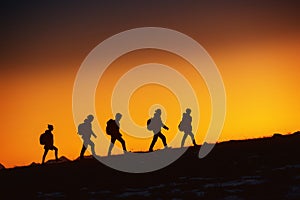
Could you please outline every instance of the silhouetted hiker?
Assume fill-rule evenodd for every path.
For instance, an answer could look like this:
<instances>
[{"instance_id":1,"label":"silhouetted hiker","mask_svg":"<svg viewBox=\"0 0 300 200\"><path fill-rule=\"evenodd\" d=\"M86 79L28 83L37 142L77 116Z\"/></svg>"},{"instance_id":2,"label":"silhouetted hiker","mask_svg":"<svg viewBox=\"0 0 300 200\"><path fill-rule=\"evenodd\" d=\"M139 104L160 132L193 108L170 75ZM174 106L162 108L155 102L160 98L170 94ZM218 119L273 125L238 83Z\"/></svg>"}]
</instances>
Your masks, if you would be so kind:
<instances>
[{"instance_id":1,"label":"silhouetted hiker","mask_svg":"<svg viewBox=\"0 0 300 200\"><path fill-rule=\"evenodd\" d=\"M195 141L194 134L192 132L192 128L191 121L192 123L192 118L190 114L191 114L191 109L187 108L186 111L186 113L183 113L182 119L178 127L179 127L179 130L184 132L184 134L181 143L181 147L183 147L187 136L190 136L192 140L194 146L198 146L197 145Z\"/></svg>"},{"instance_id":2,"label":"silhouetted hiker","mask_svg":"<svg viewBox=\"0 0 300 200\"><path fill-rule=\"evenodd\" d=\"M91 136L93 135L96 139L97 137L93 131L92 130L92 126L91 122L93 121L94 117L93 115L88 115L86 119L85 118L84 123L80 124L79 123L78 130L78 134L81 135L82 139L83 139L83 143L80 155L80 159L82 159L84 158L84 154L88 146L89 145L90 145L92 154L95 158L96 155L94 147L95 147L94 143L91 140Z\"/></svg>"},{"instance_id":3,"label":"silhouetted hiker","mask_svg":"<svg viewBox=\"0 0 300 200\"><path fill-rule=\"evenodd\" d=\"M161 128L163 128L167 130L169 130L169 128L165 125L163 123L161 119L161 110L159 109L157 109L154 114L153 118L152 118L147 121L147 126L148 130L149 130L153 131L154 135L153 139L150 146L149 151L152 152L153 150L153 148L159 136L159 139L160 137L166 149L168 147L167 145L166 138L161 132Z\"/></svg>"},{"instance_id":4,"label":"silhouetted hiker","mask_svg":"<svg viewBox=\"0 0 300 200\"><path fill-rule=\"evenodd\" d=\"M44 153L42 159L42 163L43 165L47 154L49 150L54 150L55 152L55 157L57 162L58 158L58 148L53 145L54 143L53 135L52 132L54 128L52 127L54 126L49 124L48 126L48 130L47 130L41 135L40 139L40 143L44 145Z\"/></svg>"},{"instance_id":5,"label":"silhouetted hiker","mask_svg":"<svg viewBox=\"0 0 300 200\"><path fill-rule=\"evenodd\" d=\"M115 116L115 120L111 119L107 121L106 132L107 134L111 136L111 142L108 151L108 156L112 155L111 154L111 152L114 146L115 141L118 140L122 145L123 150L125 154L127 152L126 147L126 145L124 139L122 138L122 134L120 132L120 120L122 117L123 116L119 113L118 112Z\"/></svg>"}]
</instances>

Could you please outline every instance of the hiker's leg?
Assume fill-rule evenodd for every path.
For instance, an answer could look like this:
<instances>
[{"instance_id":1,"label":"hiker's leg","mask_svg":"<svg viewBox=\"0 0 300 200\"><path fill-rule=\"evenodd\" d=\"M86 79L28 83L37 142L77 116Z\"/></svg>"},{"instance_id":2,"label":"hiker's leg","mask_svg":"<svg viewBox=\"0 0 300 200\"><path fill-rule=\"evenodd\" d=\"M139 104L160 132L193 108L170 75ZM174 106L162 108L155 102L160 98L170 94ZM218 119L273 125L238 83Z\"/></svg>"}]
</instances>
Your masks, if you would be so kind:
<instances>
[{"instance_id":1,"label":"hiker's leg","mask_svg":"<svg viewBox=\"0 0 300 200\"><path fill-rule=\"evenodd\" d=\"M191 138L194 146L197 146L194 135L191 131L189 134L189 135Z\"/></svg>"},{"instance_id":2,"label":"hiker's leg","mask_svg":"<svg viewBox=\"0 0 300 200\"><path fill-rule=\"evenodd\" d=\"M45 159L49 149L47 148L45 148L44 153L42 159L42 164L44 164Z\"/></svg>"},{"instance_id":3,"label":"hiker's leg","mask_svg":"<svg viewBox=\"0 0 300 200\"><path fill-rule=\"evenodd\" d=\"M150 146L149 151L153 151L153 148L158 138L158 134L155 134L152 141Z\"/></svg>"},{"instance_id":4,"label":"hiker's leg","mask_svg":"<svg viewBox=\"0 0 300 200\"><path fill-rule=\"evenodd\" d=\"M117 139L113 137L112 136L111 141L108 152L108 156L112 155L111 154L111 152L113 148L114 144L116 140Z\"/></svg>"},{"instance_id":5,"label":"hiker's leg","mask_svg":"<svg viewBox=\"0 0 300 200\"><path fill-rule=\"evenodd\" d=\"M126 149L126 145L124 140L121 136L119 137L118 138L118 142L119 140L122 145L123 150L126 151L128 151Z\"/></svg>"},{"instance_id":6,"label":"hiker's leg","mask_svg":"<svg viewBox=\"0 0 300 200\"><path fill-rule=\"evenodd\" d=\"M166 137L160 132L159 131L158 135L161 139L165 147L167 147Z\"/></svg>"},{"instance_id":7,"label":"hiker's leg","mask_svg":"<svg viewBox=\"0 0 300 200\"><path fill-rule=\"evenodd\" d=\"M183 147L186 139L188 135L189 134L184 133L181 143L181 147Z\"/></svg>"},{"instance_id":8,"label":"hiker's leg","mask_svg":"<svg viewBox=\"0 0 300 200\"><path fill-rule=\"evenodd\" d=\"M80 155L80 159L83 159L84 158L84 154L86 150L86 148L84 144L83 143Z\"/></svg>"},{"instance_id":9,"label":"hiker's leg","mask_svg":"<svg viewBox=\"0 0 300 200\"><path fill-rule=\"evenodd\" d=\"M95 146L93 142L92 143L91 139L89 144L91 147L91 151L93 156L96 156L95 150Z\"/></svg>"},{"instance_id":10,"label":"hiker's leg","mask_svg":"<svg viewBox=\"0 0 300 200\"><path fill-rule=\"evenodd\" d=\"M192 140L196 139L194 138L194 134L192 132L188 132L188 134L191 138L191 140Z\"/></svg>"},{"instance_id":11,"label":"hiker's leg","mask_svg":"<svg viewBox=\"0 0 300 200\"><path fill-rule=\"evenodd\" d=\"M55 159L58 160L58 148L54 146L53 145L53 149L55 152Z\"/></svg>"}]
</instances>

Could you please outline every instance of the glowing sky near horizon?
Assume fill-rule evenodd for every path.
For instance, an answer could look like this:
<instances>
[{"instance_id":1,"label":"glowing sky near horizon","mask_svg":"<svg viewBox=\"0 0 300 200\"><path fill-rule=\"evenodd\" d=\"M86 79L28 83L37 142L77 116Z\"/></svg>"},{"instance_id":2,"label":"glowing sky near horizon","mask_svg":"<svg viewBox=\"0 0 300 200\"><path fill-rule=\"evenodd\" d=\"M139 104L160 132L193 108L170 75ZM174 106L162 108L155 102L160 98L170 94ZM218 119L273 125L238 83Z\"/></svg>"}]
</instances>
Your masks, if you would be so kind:
<instances>
[{"instance_id":1,"label":"glowing sky near horizon","mask_svg":"<svg viewBox=\"0 0 300 200\"><path fill-rule=\"evenodd\" d=\"M77 71L87 54L102 41L115 34L128 29L145 26L165 27L176 30L188 35L199 42L209 53L220 70L225 86L227 98L227 114L225 124L219 141L253 138L269 136L276 132L287 133L299 130L300 95L299 91L300 79L300 25L297 1L253 1L249 2L229 1L225 4L221 1L199 1L193 4L192 1L153 1L149 2L135 1L128 3L122 1L108 2L93 2L83 5L77 1L66 3L55 2L49 3L40 3L33 5L22 3L16 4L10 3L0 6L3 16L0 20L3 28L0 47L1 85L0 163L7 167L41 161L43 149L38 142L39 135L45 130L48 123L53 124L55 144L59 149L59 154L74 159L78 157L81 146L81 140L76 134L76 128L72 116L72 90ZM113 117L111 111L106 108L110 105L109 94L120 76L134 66L151 62L155 62L171 66L185 75L198 92L201 114L196 140L202 142L209 124L210 110L209 93L201 77L195 73L186 61L172 54L156 50L145 50L130 53L119 58L111 65L98 86L96 97L97 115L100 125L104 126L106 119ZM139 124L144 124L149 105L156 103L149 96L154 90L162 96L155 101L166 105L166 111L174 110L174 117L168 117L167 122L171 129L164 132L168 140L172 138L178 122L181 116L172 93L165 88L148 85L136 91L129 102L132 118ZM125 134L124 137L130 150L147 150L151 140L137 142ZM54 158L53 152L49 152L47 159ZM159 140L156 147L162 147Z\"/></svg>"}]
</instances>

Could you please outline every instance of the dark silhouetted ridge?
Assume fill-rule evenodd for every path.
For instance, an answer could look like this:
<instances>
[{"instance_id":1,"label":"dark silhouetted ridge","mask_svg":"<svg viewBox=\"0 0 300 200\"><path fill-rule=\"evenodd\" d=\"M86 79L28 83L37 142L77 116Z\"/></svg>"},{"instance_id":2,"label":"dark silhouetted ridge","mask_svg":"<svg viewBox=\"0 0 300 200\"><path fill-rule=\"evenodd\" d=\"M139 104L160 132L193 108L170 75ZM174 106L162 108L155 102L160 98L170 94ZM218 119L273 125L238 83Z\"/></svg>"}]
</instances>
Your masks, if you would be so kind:
<instances>
[{"instance_id":1,"label":"dark silhouetted ridge","mask_svg":"<svg viewBox=\"0 0 300 200\"><path fill-rule=\"evenodd\" d=\"M289 135L275 134L271 137L246 140L240 140L217 143L212 151L203 159L197 158L201 146L189 147L185 153L176 161L170 165L157 171L143 174L133 174L117 171L108 167L92 157L70 161L66 157L61 157L58 162L51 160L44 165L35 164L25 167L12 168L0 171L0 180L4 183L0 189L0 199L16 199L20 198L41 199L138 199L244 199L288 199L300 199L300 133L288 134ZM174 148L167 151L171 153L179 149ZM17 187L19 192L14 192ZM117 158L124 155L116 155Z\"/></svg>"},{"instance_id":2,"label":"dark silhouetted ridge","mask_svg":"<svg viewBox=\"0 0 300 200\"><path fill-rule=\"evenodd\" d=\"M46 161L46 164L55 164L68 162L72 161L70 160L64 156L62 156L57 160L53 159Z\"/></svg>"},{"instance_id":3,"label":"dark silhouetted ridge","mask_svg":"<svg viewBox=\"0 0 300 200\"><path fill-rule=\"evenodd\" d=\"M0 163L0 170L5 169L5 166Z\"/></svg>"}]
</instances>

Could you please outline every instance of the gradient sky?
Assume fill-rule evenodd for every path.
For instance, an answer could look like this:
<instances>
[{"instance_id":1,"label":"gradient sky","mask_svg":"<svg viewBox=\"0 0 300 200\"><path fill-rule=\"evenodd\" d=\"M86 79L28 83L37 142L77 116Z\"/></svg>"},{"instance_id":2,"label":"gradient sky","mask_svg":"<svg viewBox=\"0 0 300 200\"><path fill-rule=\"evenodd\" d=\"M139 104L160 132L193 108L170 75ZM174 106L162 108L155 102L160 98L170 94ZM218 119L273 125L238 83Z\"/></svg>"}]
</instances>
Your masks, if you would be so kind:
<instances>
[{"instance_id":1,"label":"gradient sky","mask_svg":"<svg viewBox=\"0 0 300 200\"><path fill-rule=\"evenodd\" d=\"M206 49L217 65L223 78L227 96L227 115L223 131L219 141L269 136L276 132L287 133L299 130L300 112L299 78L300 72L300 18L298 1L177 1L142 1L123 1L89 1L85 3L74 1L68 3L59 1L37 2L24 2L10 1L5 4L1 3L1 41L0 45L1 89L0 163L8 167L41 161L43 149L38 142L39 135L45 130L48 123L54 124L55 145L59 148L59 154L72 159L77 158L81 147L81 140L76 134L76 125L73 121L72 110L72 96L73 86L77 71L84 59L95 46L112 35L132 28L152 26L170 28L181 32L195 39ZM155 50L146 50L131 53L120 58L110 66L103 80L105 87L100 83L97 90L97 113L100 125L104 126L105 120L113 116L106 108L109 96L100 97L104 91L110 92L115 82L124 71L135 65L154 61L169 65L177 69L198 86L200 102L203 107L201 115L206 116L202 118L196 138L201 144L209 122L209 95L201 78L196 76L185 61L169 53ZM130 104L132 117L141 125L146 117L140 110L145 108L138 103L139 109L133 109L135 102L141 102L145 94L154 90L169 97L176 106L171 93L164 88L154 86L142 88L135 93ZM139 143L125 135L130 150L144 150L148 148L149 140ZM180 111L174 108L176 117L167 119L170 127L174 127L180 118ZM54 158L53 152L49 152L47 159ZM174 132L170 131L166 136L171 139ZM163 104L167 104L162 98L157 100ZM155 102L148 100L147 106Z\"/></svg>"}]
</instances>

